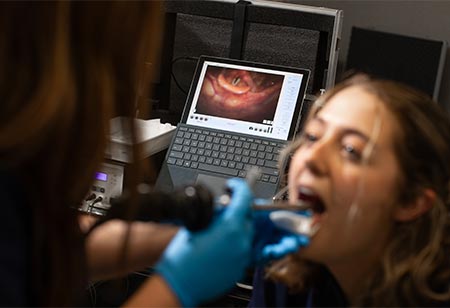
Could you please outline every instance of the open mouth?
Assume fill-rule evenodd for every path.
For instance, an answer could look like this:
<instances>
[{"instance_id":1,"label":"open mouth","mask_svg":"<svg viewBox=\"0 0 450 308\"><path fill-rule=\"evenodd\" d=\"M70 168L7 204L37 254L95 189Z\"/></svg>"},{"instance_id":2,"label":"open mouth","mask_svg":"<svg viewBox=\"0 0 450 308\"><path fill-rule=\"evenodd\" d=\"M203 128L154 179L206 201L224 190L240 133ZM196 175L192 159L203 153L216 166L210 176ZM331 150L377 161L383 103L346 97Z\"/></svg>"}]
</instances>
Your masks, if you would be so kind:
<instances>
[{"instance_id":1,"label":"open mouth","mask_svg":"<svg viewBox=\"0 0 450 308\"><path fill-rule=\"evenodd\" d=\"M320 197L320 196L310 189L309 188L301 187L299 190L298 195L298 199L301 203L308 204L309 207L311 211L315 214L321 215L322 214L326 211L326 208L324 203Z\"/></svg>"}]
</instances>

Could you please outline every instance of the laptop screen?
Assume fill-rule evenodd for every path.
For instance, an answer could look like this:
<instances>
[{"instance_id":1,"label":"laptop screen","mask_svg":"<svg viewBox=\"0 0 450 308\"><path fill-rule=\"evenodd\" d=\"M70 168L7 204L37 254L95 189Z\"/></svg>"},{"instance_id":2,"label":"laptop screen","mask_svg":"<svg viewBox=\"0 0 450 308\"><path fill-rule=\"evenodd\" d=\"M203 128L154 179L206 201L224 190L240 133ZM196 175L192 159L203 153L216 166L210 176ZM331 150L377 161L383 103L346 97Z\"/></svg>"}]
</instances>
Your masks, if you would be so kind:
<instances>
[{"instance_id":1,"label":"laptop screen","mask_svg":"<svg viewBox=\"0 0 450 308\"><path fill-rule=\"evenodd\" d=\"M309 77L309 70L302 69L250 62L232 59L226 59L202 56L199 60L183 115L182 122L191 125L281 140L291 140L297 128L304 96Z\"/></svg>"}]
</instances>

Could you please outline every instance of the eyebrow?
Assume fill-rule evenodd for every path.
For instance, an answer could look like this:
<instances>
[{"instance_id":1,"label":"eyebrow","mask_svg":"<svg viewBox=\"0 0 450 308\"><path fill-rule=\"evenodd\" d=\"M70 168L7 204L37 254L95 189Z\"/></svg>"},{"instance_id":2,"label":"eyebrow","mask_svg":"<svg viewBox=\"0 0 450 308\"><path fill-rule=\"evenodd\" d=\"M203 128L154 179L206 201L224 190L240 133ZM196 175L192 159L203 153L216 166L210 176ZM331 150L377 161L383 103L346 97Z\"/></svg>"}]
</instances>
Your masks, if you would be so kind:
<instances>
[{"instance_id":1,"label":"eyebrow","mask_svg":"<svg viewBox=\"0 0 450 308\"><path fill-rule=\"evenodd\" d=\"M356 129L345 127L339 127L339 130L345 135L349 134L358 136L359 137L364 140L364 141L369 142L371 138L367 135ZM319 122L322 125L326 125L327 122L321 117L316 115L311 119L311 123L313 121Z\"/></svg>"}]
</instances>

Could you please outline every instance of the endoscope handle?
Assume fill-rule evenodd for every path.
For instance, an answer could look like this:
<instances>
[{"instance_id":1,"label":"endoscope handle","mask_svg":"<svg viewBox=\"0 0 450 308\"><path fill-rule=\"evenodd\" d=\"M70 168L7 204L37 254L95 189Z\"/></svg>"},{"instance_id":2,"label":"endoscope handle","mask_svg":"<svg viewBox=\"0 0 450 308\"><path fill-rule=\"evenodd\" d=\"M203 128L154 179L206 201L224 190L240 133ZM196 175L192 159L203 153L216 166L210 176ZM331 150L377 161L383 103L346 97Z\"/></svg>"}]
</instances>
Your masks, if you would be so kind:
<instances>
[{"instance_id":1,"label":"endoscope handle","mask_svg":"<svg viewBox=\"0 0 450 308\"><path fill-rule=\"evenodd\" d=\"M197 231L206 228L212 220L214 212L213 205L213 197L209 190L200 185L183 187L172 192L151 191L147 193L140 193L137 197L137 210L134 216L132 214L131 220L143 221L166 222L170 222L184 225L188 230ZM111 200L111 207L108 211L105 217L106 220L117 218L125 218L131 200L127 193L122 196Z\"/></svg>"}]
</instances>

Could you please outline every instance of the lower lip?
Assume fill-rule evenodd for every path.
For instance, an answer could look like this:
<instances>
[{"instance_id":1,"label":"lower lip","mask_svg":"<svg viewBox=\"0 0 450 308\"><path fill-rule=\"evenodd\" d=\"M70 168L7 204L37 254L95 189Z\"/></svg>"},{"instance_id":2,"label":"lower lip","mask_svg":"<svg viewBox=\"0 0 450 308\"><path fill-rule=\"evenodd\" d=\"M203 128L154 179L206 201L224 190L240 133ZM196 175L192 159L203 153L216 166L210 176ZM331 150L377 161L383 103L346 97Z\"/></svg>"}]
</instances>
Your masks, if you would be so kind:
<instances>
[{"instance_id":1,"label":"lower lip","mask_svg":"<svg viewBox=\"0 0 450 308\"><path fill-rule=\"evenodd\" d=\"M320 225L323 219L324 214L323 213L321 214L315 214L317 213L313 214L312 219L311 225L312 227L319 224Z\"/></svg>"}]
</instances>

